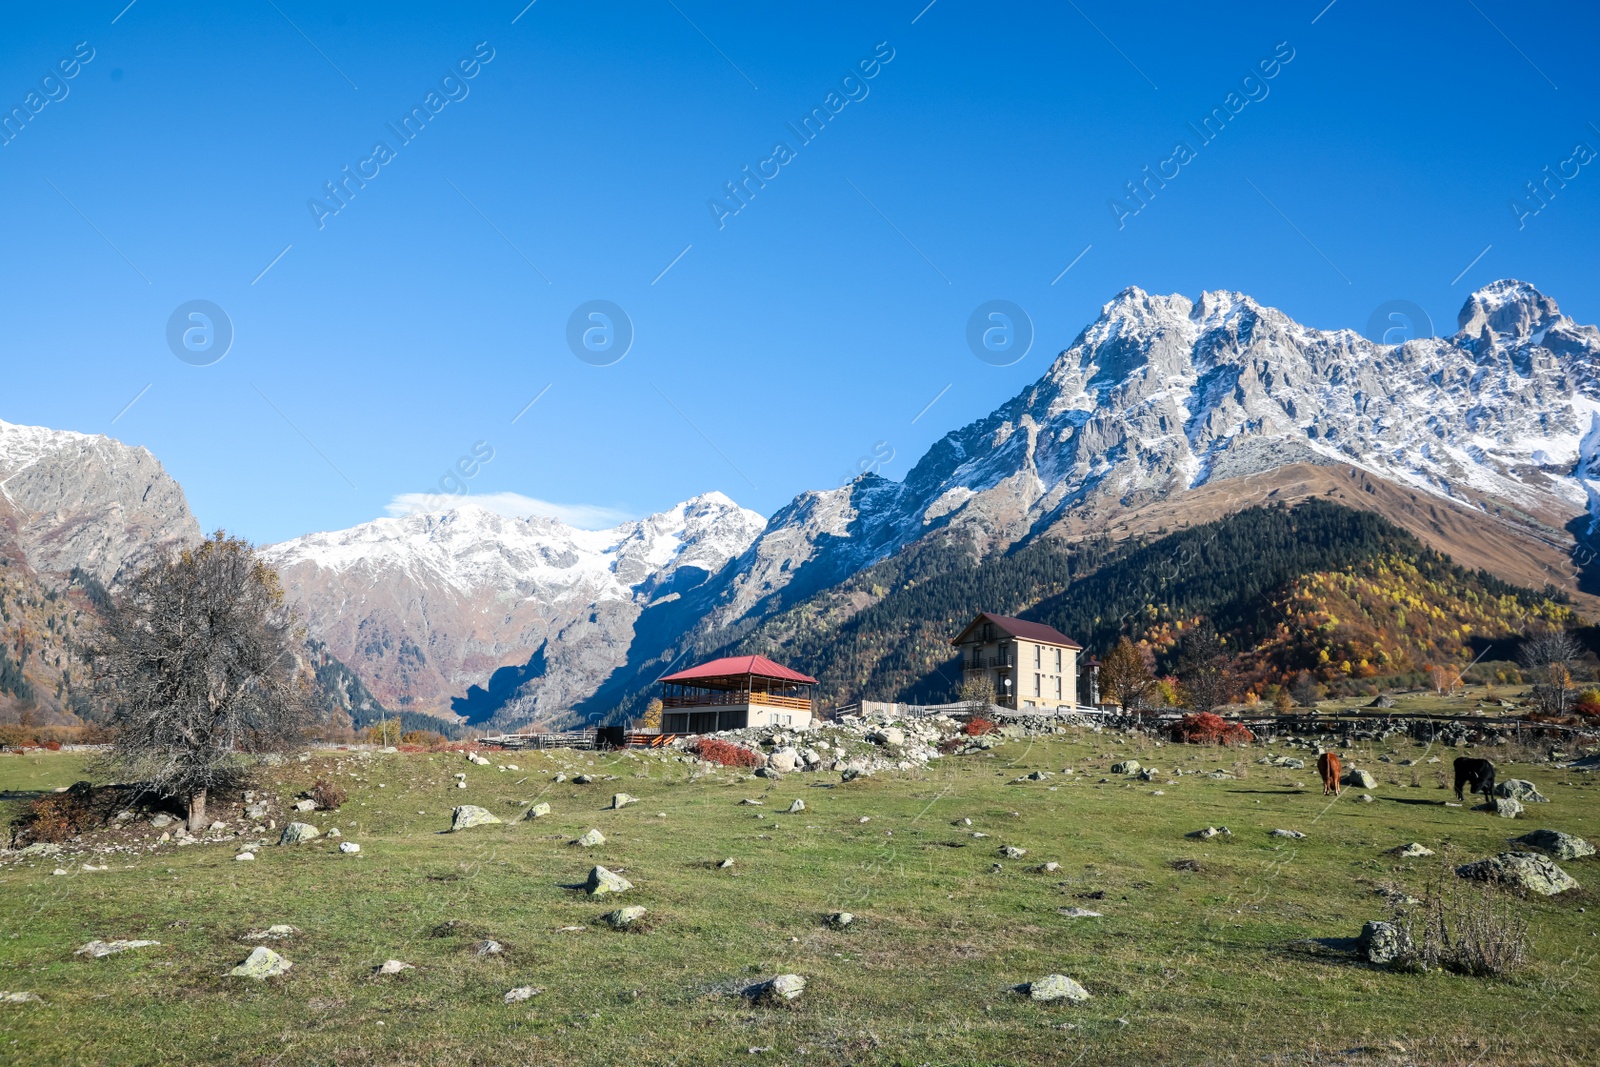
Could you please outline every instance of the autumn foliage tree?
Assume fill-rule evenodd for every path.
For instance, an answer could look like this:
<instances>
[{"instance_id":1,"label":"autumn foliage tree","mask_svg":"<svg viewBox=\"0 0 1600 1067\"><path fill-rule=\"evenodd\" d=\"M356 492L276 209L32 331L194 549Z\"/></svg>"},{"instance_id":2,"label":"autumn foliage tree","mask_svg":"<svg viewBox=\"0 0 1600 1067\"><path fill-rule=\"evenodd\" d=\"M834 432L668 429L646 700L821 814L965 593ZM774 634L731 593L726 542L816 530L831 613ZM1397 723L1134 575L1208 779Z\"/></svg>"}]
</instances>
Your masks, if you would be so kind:
<instances>
[{"instance_id":1,"label":"autumn foliage tree","mask_svg":"<svg viewBox=\"0 0 1600 1067\"><path fill-rule=\"evenodd\" d=\"M317 707L296 656L298 639L275 572L258 558L250 544L219 531L199 545L145 568L114 600L92 655L98 677L110 696L115 739L101 766L136 781L147 791L185 804L191 833L205 828L207 794L240 784L247 769L241 755L289 752L298 747Z\"/></svg>"},{"instance_id":2,"label":"autumn foliage tree","mask_svg":"<svg viewBox=\"0 0 1600 1067\"><path fill-rule=\"evenodd\" d=\"M1099 671L1099 688L1102 695L1126 711L1135 711L1145 706L1154 683L1151 672L1139 650L1128 637L1124 636L1102 661Z\"/></svg>"}]
</instances>

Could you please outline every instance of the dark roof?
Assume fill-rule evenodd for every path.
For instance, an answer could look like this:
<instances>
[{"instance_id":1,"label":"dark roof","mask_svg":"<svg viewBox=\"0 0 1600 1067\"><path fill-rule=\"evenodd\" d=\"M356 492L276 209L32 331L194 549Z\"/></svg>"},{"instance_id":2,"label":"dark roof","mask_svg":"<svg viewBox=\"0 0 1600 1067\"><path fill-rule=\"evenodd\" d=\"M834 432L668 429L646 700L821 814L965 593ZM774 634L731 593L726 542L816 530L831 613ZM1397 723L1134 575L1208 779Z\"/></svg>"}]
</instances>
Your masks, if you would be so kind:
<instances>
[{"instance_id":1,"label":"dark roof","mask_svg":"<svg viewBox=\"0 0 1600 1067\"><path fill-rule=\"evenodd\" d=\"M1021 619L982 612L950 643L959 645L975 627L984 622L992 623L1003 633L1013 638L1082 649L1082 645L1054 628L1044 624Z\"/></svg>"},{"instance_id":2,"label":"dark roof","mask_svg":"<svg viewBox=\"0 0 1600 1067\"><path fill-rule=\"evenodd\" d=\"M663 683L685 683L717 678L725 678L750 675L800 684L816 684L816 679L790 669L762 656L749 656L721 658L660 678Z\"/></svg>"}]
</instances>

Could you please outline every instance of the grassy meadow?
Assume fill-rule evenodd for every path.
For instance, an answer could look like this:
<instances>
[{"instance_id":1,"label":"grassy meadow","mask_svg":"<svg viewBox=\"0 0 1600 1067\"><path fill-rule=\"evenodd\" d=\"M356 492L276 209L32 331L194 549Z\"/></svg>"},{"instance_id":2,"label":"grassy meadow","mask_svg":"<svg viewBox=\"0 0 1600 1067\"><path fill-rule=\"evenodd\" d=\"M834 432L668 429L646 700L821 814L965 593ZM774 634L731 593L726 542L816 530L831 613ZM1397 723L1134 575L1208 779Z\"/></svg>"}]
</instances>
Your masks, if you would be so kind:
<instances>
[{"instance_id":1,"label":"grassy meadow","mask_svg":"<svg viewBox=\"0 0 1600 1067\"><path fill-rule=\"evenodd\" d=\"M0 990L36 992L43 1003L0 1003L0 1062L8 1064L694 1064L762 1060L786 1064L1133 1064L1188 1063L1524 1065L1594 1063L1600 1031L1595 858L1562 864L1585 889L1523 904L1533 935L1532 967L1510 980L1391 973L1361 964L1338 943L1387 911L1375 887L1394 882L1416 892L1444 865L1504 851L1506 837L1544 826L1600 840L1600 791L1589 774L1501 762L1501 778L1530 777L1551 800L1514 823L1444 802L1442 764L1400 765L1431 754L1408 741L1346 750L1345 763L1376 774L1375 803L1324 799L1315 772L1256 765L1283 745L1222 751L1082 730L841 784L837 775L790 774L778 783L653 755L493 753L487 768L453 754L323 752L261 773L257 786L277 798L276 818L320 776L350 791L343 809L308 819L363 846L351 856L327 840L262 848L253 864L234 860L240 842L10 861L0 866ZM71 784L84 765L76 754L0 755L1 816L12 818L32 791ZM260 983L225 976L251 949L243 935L281 922L302 932L272 946L295 964L288 975ZM804 996L783 1008L752 1005L738 990L784 971L810 979ZM1087 1003L1035 1003L1013 987L1053 972L1077 978L1093 995ZM626 875L634 890L597 901L572 888L596 862ZM480 804L508 821L455 834L441 833L455 804ZM162 944L91 961L72 951L90 939L151 938ZM613 931L599 917L627 903L650 909L640 929ZM1162 771L1151 783L1111 776L1109 765L1130 756ZM1385 850L1415 840L1439 852L1432 860L1400 861ZM1226 824L1234 836L1200 843L1185 833ZM516 822L526 801L551 803L551 816ZM617 776L586 785L552 781L557 772ZM570 843L591 827L608 839L591 850ZM397 976L372 974L388 958L415 965ZM859 917L842 931L823 922L839 909ZM214 817L239 828L239 811L214 802ZM471 946L488 937L507 951L480 958ZM542 992L509 1006L503 994L522 985ZM619 790L641 803L606 811ZM1269 836L1276 827L1304 831L1303 841ZM155 836L141 817L125 835ZM1066 917L1073 906L1104 913L1098 918Z\"/></svg>"}]
</instances>

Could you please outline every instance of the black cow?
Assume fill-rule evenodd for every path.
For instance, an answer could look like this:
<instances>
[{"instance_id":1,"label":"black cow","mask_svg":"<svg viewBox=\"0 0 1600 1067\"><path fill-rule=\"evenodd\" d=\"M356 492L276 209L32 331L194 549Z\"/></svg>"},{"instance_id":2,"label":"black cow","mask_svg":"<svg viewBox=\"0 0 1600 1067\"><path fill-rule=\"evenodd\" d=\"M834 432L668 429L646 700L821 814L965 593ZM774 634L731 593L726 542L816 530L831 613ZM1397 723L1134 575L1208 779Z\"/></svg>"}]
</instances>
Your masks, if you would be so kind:
<instances>
[{"instance_id":1,"label":"black cow","mask_svg":"<svg viewBox=\"0 0 1600 1067\"><path fill-rule=\"evenodd\" d=\"M1489 760L1480 758L1458 757L1454 760L1455 784L1455 793L1459 800L1464 800L1463 791L1464 787L1470 787L1470 792L1490 797L1495 789L1496 775L1494 764Z\"/></svg>"}]
</instances>

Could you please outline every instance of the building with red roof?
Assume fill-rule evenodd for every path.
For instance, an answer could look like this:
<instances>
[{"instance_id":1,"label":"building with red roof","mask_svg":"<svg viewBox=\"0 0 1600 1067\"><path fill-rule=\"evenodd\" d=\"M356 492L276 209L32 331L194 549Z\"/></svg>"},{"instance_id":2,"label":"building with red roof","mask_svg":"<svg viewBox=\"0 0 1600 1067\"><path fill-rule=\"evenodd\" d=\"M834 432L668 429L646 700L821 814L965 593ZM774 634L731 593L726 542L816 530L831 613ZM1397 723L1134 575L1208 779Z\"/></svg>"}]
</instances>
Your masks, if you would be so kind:
<instances>
[{"instance_id":1,"label":"building with red roof","mask_svg":"<svg viewBox=\"0 0 1600 1067\"><path fill-rule=\"evenodd\" d=\"M814 716L813 690L818 680L758 655L719 658L661 678L663 711L661 728L663 733L706 733L751 727L778 726L799 729L810 727Z\"/></svg>"},{"instance_id":2,"label":"building with red roof","mask_svg":"<svg viewBox=\"0 0 1600 1067\"><path fill-rule=\"evenodd\" d=\"M983 611L951 643L960 650L965 683L992 686L994 704L1015 710L1070 711L1077 709L1079 692L1079 656L1084 647L1072 638L1044 624ZM1085 694L1092 694L1092 678Z\"/></svg>"}]
</instances>

